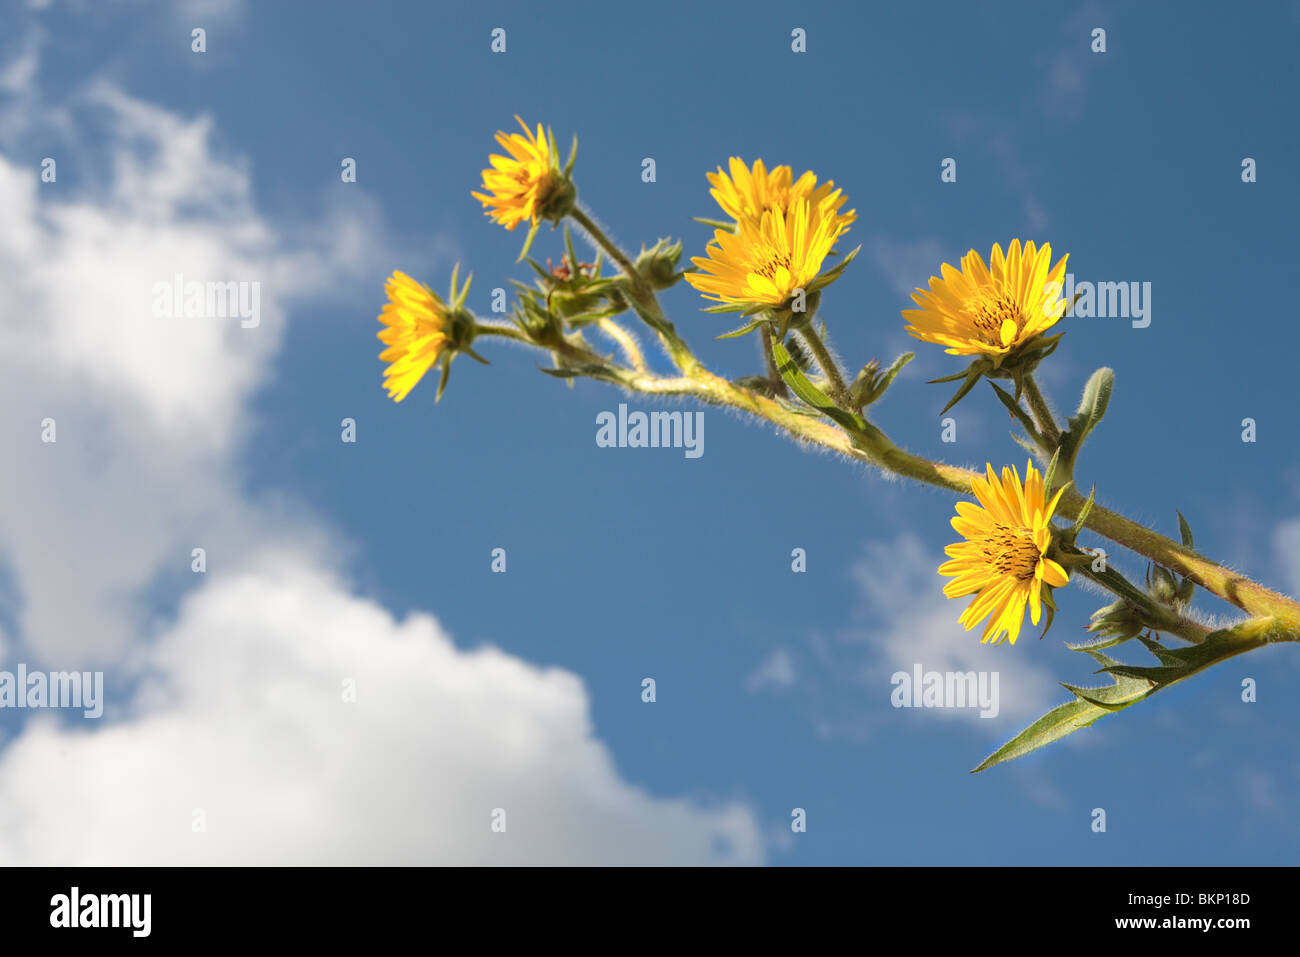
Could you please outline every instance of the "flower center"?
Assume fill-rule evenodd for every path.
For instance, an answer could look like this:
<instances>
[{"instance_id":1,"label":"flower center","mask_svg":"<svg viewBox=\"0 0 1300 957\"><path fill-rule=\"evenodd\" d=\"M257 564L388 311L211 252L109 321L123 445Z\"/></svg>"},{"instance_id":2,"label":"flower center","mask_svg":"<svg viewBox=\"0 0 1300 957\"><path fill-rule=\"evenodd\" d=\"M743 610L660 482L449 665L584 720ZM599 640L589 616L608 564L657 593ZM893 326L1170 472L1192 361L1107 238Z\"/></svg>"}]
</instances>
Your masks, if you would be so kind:
<instances>
[{"instance_id":1,"label":"flower center","mask_svg":"<svg viewBox=\"0 0 1300 957\"><path fill-rule=\"evenodd\" d=\"M1015 323L1017 338L1025 326L1027 318L1016 298L1002 290L985 290L978 296L966 302L966 311L981 338L990 345L1003 346L1001 331L1007 319Z\"/></svg>"},{"instance_id":2,"label":"flower center","mask_svg":"<svg viewBox=\"0 0 1300 957\"><path fill-rule=\"evenodd\" d=\"M1001 575L1010 575L1022 582L1033 578L1041 556L1027 529L998 524L992 532L981 539L980 549L983 560Z\"/></svg>"},{"instance_id":3,"label":"flower center","mask_svg":"<svg viewBox=\"0 0 1300 957\"><path fill-rule=\"evenodd\" d=\"M792 259L789 253L770 246L765 246L756 251L753 263L753 271L758 274L772 280L781 267L791 272Z\"/></svg>"}]
</instances>

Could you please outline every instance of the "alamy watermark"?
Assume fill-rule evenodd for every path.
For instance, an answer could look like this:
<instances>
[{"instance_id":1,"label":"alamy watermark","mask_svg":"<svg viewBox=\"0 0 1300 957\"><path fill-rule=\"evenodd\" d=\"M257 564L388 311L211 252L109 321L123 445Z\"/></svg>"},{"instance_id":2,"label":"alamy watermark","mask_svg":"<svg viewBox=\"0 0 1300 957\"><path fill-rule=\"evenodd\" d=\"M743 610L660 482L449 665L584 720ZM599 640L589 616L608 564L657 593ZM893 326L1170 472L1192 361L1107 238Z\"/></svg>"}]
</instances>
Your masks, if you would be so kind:
<instances>
[{"instance_id":1,"label":"alamy watermark","mask_svg":"<svg viewBox=\"0 0 1300 957\"><path fill-rule=\"evenodd\" d=\"M52 928L89 928L93 929L112 928L130 929L134 938L148 937L151 932L151 893L98 894L82 893L78 886L72 886L68 894L57 894L50 898L51 912L49 921Z\"/></svg>"},{"instance_id":2,"label":"alamy watermark","mask_svg":"<svg viewBox=\"0 0 1300 957\"><path fill-rule=\"evenodd\" d=\"M1130 319L1133 328L1147 328L1151 322L1151 282L1076 282L1073 273L1066 273L1064 284L1051 282L1044 286L1045 308L1049 309L1061 300L1062 294L1067 305L1064 316L1076 318L1117 318Z\"/></svg>"},{"instance_id":3,"label":"alamy watermark","mask_svg":"<svg viewBox=\"0 0 1300 957\"><path fill-rule=\"evenodd\" d=\"M16 672L0 671L0 708L59 708L82 709L84 717L98 719L103 713L103 672L28 672L26 665L19 663Z\"/></svg>"},{"instance_id":4,"label":"alamy watermark","mask_svg":"<svg viewBox=\"0 0 1300 957\"><path fill-rule=\"evenodd\" d=\"M891 704L896 708L979 708L980 718L994 718L999 712L999 672L924 672L921 664L916 663L911 673L897 670L890 678L894 689L891 694Z\"/></svg>"},{"instance_id":5,"label":"alamy watermark","mask_svg":"<svg viewBox=\"0 0 1300 957\"><path fill-rule=\"evenodd\" d=\"M242 328L256 328L260 323L260 281L186 281L182 274L176 273L171 282L161 281L152 286L152 314L156 318L239 319Z\"/></svg>"},{"instance_id":6,"label":"alamy watermark","mask_svg":"<svg viewBox=\"0 0 1300 957\"><path fill-rule=\"evenodd\" d=\"M704 452L704 411L657 411L647 412L636 410L629 413L625 403L620 403L617 412L603 411L597 414L596 445L601 448L682 448L686 458L700 458Z\"/></svg>"}]
</instances>

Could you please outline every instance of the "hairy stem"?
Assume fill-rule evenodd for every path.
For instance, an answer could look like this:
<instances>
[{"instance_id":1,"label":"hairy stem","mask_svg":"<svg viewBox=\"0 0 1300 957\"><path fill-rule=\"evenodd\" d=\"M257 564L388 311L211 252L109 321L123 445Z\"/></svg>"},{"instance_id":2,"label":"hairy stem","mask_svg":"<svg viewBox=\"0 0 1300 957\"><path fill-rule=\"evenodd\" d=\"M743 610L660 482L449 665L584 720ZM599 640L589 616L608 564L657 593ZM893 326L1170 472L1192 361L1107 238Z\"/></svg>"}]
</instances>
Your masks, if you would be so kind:
<instances>
[{"instance_id":1,"label":"hairy stem","mask_svg":"<svg viewBox=\"0 0 1300 957\"><path fill-rule=\"evenodd\" d=\"M812 352L829 385L830 395L836 404L847 411L853 411L851 398L837 363L815 328L811 316L807 321L795 328L797 332Z\"/></svg>"},{"instance_id":2,"label":"hairy stem","mask_svg":"<svg viewBox=\"0 0 1300 957\"><path fill-rule=\"evenodd\" d=\"M1039 428L1040 433L1053 450L1059 445L1061 433L1047 403L1032 374L1024 376L1023 385L1023 390L1032 414Z\"/></svg>"},{"instance_id":3,"label":"hairy stem","mask_svg":"<svg viewBox=\"0 0 1300 957\"><path fill-rule=\"evenodd\" d=\"M630 365L635 369L641 372L646 372L645 360L638 341L635 336L610 318L602 318L597 323L599 328L617 342L622 349Z\"/></svg>"},{"instance_id":4,"label":"hairy stem","mask_svg":"<svg viewBox=\"0 0 1300 957\"><path fill-rule=\"evenodd\" d=\"M773 338L773 331L769 322L760 333L760 337L765 364L766 376L775 394L782 397L788 397L789 393L784 381L781 377L777 368L772 346Z\"/></svg>"}]
</instances>

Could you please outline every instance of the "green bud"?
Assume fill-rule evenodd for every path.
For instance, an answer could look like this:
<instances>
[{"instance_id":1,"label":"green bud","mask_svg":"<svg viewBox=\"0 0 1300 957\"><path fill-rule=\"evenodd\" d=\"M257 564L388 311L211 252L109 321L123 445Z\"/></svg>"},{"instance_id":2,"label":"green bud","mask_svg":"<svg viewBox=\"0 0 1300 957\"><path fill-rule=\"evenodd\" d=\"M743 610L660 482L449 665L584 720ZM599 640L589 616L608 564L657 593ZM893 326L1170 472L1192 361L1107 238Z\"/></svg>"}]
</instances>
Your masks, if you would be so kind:
<instances>
[{"instance_id":1,"label":"green bud","mask_svg":"<svg viewBox=\"0 0 1300 957\"><path fill-rule=\"evenodd\" d=\"M1173 606L1178 594L1178 583L1173 573L1159 565L1149 565L1146 580L1148 594L1157 602L1166 606Z\"/></svg>"},{"instance_id":2,"label":"green bud","mask_svg":"<svg viewBox=\"0 0 1300 957\"><path fill-rule=\"evenodd\" d=\"M643 248L635 263L636 271L657 290L666 289L674 285L681 277L682 273L678 271L678 265L683 249L682 243L678 241L673 244L667 238L659 240L650 250Z\"/></svg>"}]
</instances>

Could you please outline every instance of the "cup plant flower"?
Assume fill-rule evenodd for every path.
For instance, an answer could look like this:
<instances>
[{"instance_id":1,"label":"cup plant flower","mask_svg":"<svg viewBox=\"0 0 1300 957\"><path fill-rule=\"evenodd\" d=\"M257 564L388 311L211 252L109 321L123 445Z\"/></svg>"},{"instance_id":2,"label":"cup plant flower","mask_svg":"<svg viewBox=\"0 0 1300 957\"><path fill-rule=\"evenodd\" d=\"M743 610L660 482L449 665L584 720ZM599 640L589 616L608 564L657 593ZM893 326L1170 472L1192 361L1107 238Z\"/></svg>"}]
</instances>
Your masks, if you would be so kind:
<instances>
[{"instance_id":1,"label":"cup plant flower","mask_svg":"<svg viewBox=\"0 0 1300 957\"><path fill-rule=\"evenodd\" d=\"M1088 623L1089 639L1066 646L1091 658L1101 683L1087 687L1064 684L1071 696L984 759L977 771L1045 746L1213 665L1272 642L1300 640L1300 604L1196 552L1189 524L1179 512L1177 540L1095 503L1095 486L1084 496L1075 480L1082 445L1107 412L1114 384L1112 370L1100 368L1087 380L1076 414L1059 422L1033 375L1063 339L1057 328L1069 305L1060 295L1068 256L1055 259L1051 244L1019 240L993 244L988 259L972 248L956 267L944 262L902 313L907 333L969 363L935 382L961 382L945 411L984 381L1019 426L1015 438L1032 456L1022 474L1013 462L988 463L984 474L910 454L871 421L869 413L913 356L907 352L883 369L873 358L851 377L834 356L818 314L822 301L858 251L841 248L856 218L843 189L808 172L733 157L706 177L719 213L699 220L715 230L690 270L681 270L682 243L663 239L633 256L611 240L579 200L573 176L577 138L562 168L552 130L516 119L523 132L496 134L504 154L492 155L473 198L506 230L528 227L520 258L534 271L531 283L515 280L516 304L507 321L481 319L465 306L469 282L460 287L454 270L447 300L400 271L391 274L381 315L385 388L395 401L403 401L431 369L441 369L435 398L442 395L453 359L463 353L483 363L475 342L496 337L537 349L552 360L544 372L563 379L588 378L647 395L682 395L764 419L795 440L955 494L954 534L935 582L949 598L968 602L954 620L989 645L1015 645L1029 624L1048 632L1056 609L1053 592L1082 577L1114 596ZM765 368L734 379L707 369L665 314L657 294L684 279L702 295L708 313L740 313L740 324L717 338L757 335ZM1083 534L1112 540L1150 562L1143 583L1131 582L1106 561L1104 551L1077 543ZM1213 626L1188 609L1197 586L1236 608L1235 621ZM559 265L538 263L527 254L542 223L564 228ZM650 336L673 369L664 375L648 365L642 337ZM573 246L575 230L595 247L594 260L585 263ZM1127 664L1113 657L1121 645L1147 660Z\"/></svg>"}]
</instances>

